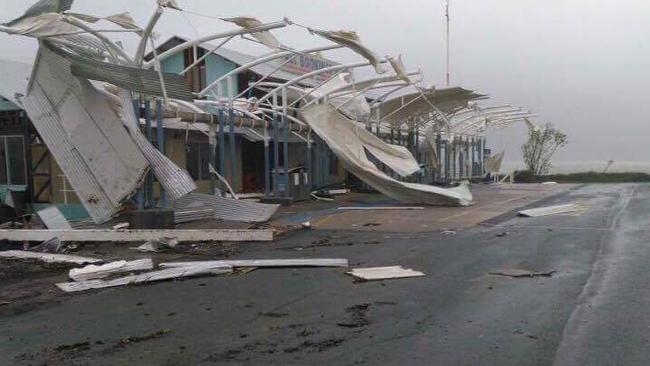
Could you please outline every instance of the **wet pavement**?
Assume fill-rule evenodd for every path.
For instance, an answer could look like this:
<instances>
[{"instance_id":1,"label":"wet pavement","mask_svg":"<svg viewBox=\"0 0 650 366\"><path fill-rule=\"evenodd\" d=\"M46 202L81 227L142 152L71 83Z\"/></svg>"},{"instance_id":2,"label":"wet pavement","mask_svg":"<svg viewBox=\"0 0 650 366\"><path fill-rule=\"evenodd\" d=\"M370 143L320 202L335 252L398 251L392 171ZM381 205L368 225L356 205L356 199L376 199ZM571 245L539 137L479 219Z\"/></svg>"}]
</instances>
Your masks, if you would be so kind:
<instances>
[{"instance_id":1,"label":"wet pavement","mask_svg":"<svg viewBox=\"0 0 650 366\"><path fill-rule=\"evenodd\" d=\"M303 365L650 365L648 346L650 288L648 271L650 224L650 185L586 185L543 197L535 205L580 202L590 208L584 213L531 218L520 218L507 211L479 225L458 228L455 234L432 231L394 232L381 230L382 225L369 230L318 230L293 232L272 243L251 243L230 254L237 258L268 258L335 257L348 258L352 266L400 265L427 273L425 277L361 283L335 268L259 269L250 273L221 277L208 277L67 295L42 286L48 281L66 276L61 269L43 279L42 270L24 267L24 281L35 279L43 283L33 291L51 291L23 308L20 297L0 307L0 365L112 365L119 364L158 365L201 364L246 365L290 364ZM555 271L551 277L513 278L488 274L502 269L524 269L539 272ZM17 278L8 281L17 287Z\"/></svg>"}]
</instances>

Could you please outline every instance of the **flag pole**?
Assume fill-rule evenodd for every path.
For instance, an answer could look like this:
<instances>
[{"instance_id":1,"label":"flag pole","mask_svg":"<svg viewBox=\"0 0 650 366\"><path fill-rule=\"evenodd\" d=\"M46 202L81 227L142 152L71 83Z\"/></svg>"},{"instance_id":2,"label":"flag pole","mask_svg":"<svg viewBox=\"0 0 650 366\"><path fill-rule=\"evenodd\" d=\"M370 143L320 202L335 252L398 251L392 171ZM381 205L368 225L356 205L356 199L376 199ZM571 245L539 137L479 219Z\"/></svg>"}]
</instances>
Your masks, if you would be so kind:
<instances>
[{"instance_id":1,"label":"flag pole","mask_svg":"<svg viewBox=\"0 0 650 366\"><path fill-rule=\"evenodd\" d=\"M449 8L450 0L446 0L445 8L446 26L446 84L449 88L450 84L450 19Z\"/></svg>"}]
</instances>

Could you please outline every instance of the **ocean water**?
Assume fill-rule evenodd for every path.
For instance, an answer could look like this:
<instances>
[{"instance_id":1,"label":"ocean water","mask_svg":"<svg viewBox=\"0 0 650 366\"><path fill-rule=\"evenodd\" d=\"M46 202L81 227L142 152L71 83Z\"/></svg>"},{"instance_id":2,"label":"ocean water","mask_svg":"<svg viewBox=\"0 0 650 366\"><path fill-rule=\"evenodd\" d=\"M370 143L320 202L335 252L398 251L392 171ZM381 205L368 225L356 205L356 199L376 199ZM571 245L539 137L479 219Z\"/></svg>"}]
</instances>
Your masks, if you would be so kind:
<instances>
[{"instance_id":1,"label":"ocean water","mask_svg":"<svg viewBox=\"0 0 650 366\"><path fill-rule=\"evenodd\" d=\"M607 168L607 172L614 173L639 172L650 174L650 162L636 161L613 161L608 169L608 161L559 161L553 163L550 170L550 174L563 174L587 172L602 172ZM504 172L509 172L515 170L521 170L525 168L523 162L505 162L504 160L501 171Z\"/></svg>"}]
</instances>

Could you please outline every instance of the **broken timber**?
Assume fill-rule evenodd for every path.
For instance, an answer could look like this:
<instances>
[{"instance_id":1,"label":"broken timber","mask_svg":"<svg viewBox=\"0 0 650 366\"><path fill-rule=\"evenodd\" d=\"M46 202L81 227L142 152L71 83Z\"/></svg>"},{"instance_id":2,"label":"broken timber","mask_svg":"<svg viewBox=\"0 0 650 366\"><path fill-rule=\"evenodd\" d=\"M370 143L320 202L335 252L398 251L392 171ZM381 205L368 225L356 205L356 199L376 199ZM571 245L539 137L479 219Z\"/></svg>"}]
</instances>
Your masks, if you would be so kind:
<instances>
[{"instance_id":1,"label":"broken timber","mask_svg":"<svg viewBox=\"0 0 650 366\"><path fill-rule=\"evenodd\" d=\"M180 268L198 265L227 266L236 267L348 267L348 259L264 259L262 260L231 260L209 261L183 262L160 263L160 268Z\"/></svg>"},{"instance_id":2,"label":"broken timber","mask_svg":"<svg viewBox=\"0 0 650 366\"><path fill-rule=\"evenodd\" d=\"M13 250L8 251L0 251L0 257L4 258L19 259L30 259L39 260L48 263L63 263L82 264L103 262L103 260L99 259L76 256L70 255L45 253Z\"/></svg>"},{"instance_id":3,"label":"broken timber","mask_svg":"<svg viewBox=\"0 0 650 366\"><path fill-rule=\"evenodd\" d=\"M405 278L426 276L421 272L410 269L406 269L400 266L390 266L388 267L357 268L345 273L357 278L366 281L377 280L381 280Z\"/></svg>"},{"instance_id":4,"label":"broken timber","mask_svg":"<svg viewBox=\"0 0 650 366\"><path fill-rule=\"evenodd\" d=\"M62 241L83 242L133 242L157 240L164 238L176 238L179 242L196 241L273 241L273 234L272 230L231 230L209 229L175 230L122 230L118 231L107 229L92 229L90 230L0 230L0 239L12 241L42 241L57 237Z\"/></svg>"}]
</instances>

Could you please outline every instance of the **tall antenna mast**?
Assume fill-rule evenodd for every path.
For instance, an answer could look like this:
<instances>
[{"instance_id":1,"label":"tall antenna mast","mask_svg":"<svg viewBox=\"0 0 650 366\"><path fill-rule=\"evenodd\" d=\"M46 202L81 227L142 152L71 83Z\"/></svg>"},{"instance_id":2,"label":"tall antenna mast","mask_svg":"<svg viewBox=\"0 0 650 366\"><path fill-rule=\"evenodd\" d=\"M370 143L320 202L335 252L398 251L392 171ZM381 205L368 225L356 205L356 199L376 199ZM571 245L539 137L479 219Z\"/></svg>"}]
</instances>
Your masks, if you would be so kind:
<instances>
[{"instance_id":1,"label":"tall antenna mast","mask_svg":"<svg viewBox=\"0 0 650 366\"><path fill-rule=\"evenodd\" d=\"M449 8L450 0L446 0L445 12L446 22L446 84L449 88L450 84L450 19Z\"/></svg>"}]
</instances>

